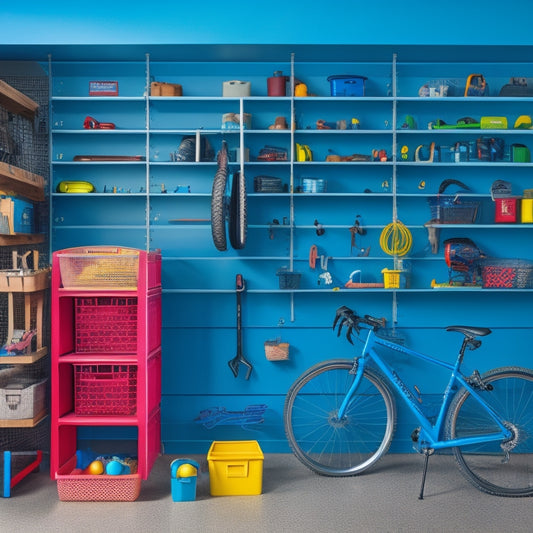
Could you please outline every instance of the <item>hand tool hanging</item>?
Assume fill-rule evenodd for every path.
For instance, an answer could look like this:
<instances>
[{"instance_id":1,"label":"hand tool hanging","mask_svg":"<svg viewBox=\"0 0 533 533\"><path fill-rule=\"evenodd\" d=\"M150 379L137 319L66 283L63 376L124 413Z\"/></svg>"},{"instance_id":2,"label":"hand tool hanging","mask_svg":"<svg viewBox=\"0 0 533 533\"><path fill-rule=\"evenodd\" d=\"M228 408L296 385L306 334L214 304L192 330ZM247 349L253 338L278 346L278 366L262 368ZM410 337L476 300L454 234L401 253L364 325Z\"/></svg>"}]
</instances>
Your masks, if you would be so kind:
<instances>
[{"instance_id":1,"label":"hand tool hanging","mask_svg":"<svg viewBox=\"0 0 533 533\"><path fill-rule=\"evenodd\" d=\"M241 363L248 368L245 379L248 380L253 369L252 365L244 356L242 350L242 324L241 301L241 295L245 290L245 281L241 274L237 274L236 279L236 289L237 311L237 353L235 357L227 362L235 377L237 377L239 372L239 364Z\"/></svg>"}]
</instances>

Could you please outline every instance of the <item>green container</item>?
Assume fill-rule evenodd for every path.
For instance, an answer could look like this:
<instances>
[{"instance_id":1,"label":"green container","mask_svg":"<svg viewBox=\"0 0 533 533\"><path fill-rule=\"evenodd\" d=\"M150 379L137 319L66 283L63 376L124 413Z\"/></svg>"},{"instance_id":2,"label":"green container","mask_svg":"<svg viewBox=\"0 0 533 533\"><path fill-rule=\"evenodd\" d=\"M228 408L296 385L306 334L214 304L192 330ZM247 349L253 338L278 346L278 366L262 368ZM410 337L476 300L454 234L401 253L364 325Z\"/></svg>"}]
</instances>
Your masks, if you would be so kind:
<instances>
[{"instance_id":1,"label":"green container","mask_svg":"<svg viewBox=\"0 0 533 533\"><path fill-rule=\"evenodd\" d=\"M522 162L526 163L531 161L530 152L527 146L520 144L513 144L511 147L511 156L513 162Z\"/></svg>"}]
</instances>

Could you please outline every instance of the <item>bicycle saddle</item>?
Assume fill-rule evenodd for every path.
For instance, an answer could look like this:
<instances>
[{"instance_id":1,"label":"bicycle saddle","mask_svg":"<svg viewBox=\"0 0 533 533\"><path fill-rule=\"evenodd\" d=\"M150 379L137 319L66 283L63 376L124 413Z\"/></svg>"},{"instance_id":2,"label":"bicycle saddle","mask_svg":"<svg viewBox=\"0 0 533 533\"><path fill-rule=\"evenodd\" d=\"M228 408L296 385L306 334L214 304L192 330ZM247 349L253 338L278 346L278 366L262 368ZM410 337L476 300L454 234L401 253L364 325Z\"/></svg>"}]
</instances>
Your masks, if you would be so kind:
<instances>
[{"instance_id":1,"label":"bicycle saddle","mask_svg":"<svg viewBox=\"0 0 533 533\"><path fill-rule=\"evenodd\" d=\"M485 336L491 333L491 331L489 328L481 327L459 326L450 326L446 328L446 331L454 331L462 333L466 336L471 337L481 336Z\"/></svg>"}]
</instances>

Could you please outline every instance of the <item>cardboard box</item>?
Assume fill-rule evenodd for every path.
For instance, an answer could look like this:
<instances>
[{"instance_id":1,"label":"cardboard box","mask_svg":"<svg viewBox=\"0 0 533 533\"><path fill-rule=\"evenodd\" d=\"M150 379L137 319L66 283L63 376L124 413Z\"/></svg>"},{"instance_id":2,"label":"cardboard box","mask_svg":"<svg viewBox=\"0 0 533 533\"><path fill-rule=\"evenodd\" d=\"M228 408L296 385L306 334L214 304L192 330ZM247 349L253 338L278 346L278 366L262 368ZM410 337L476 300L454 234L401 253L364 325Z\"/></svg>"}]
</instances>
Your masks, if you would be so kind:
<instances>
[{"instance_id":1,"label":"cardboard box","mask_svg":"<svg viewBox=\"0 0 533 533\"><path fill-rule=\"evenodd\" d=\"M182 96L183 94L182 85L164 82L151 82L151 88L150 92L151 96Z\"/></svg>"}]
</instances>

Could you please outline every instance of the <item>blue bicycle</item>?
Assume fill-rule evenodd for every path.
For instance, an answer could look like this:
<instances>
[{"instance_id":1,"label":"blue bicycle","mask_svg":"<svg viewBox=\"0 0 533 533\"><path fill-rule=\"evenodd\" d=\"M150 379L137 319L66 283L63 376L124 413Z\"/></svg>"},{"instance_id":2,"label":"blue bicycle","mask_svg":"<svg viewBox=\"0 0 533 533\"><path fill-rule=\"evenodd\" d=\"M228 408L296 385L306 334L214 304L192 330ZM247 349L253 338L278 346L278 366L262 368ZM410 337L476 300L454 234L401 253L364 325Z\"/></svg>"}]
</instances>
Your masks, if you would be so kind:
<instances>
[{"instance_id":1,"label":"blue bicycle","mask_svg":"<svg viewBox=\"0 0 533 533\"><path fill-rule=\"evenodd\" d=\"M298 378L288 391L284 409L284 424L289 443L296 457L315 473L330 476L348 476L360 474L374 465L388 450L394 435L396 416L395 396L402 398L415 417L419 426L411 435L415 449L425 456L420 496L422 500L429 456L438 450L451 449L464 476L480 490L494 495L516 497L533 495L533 371L525 368L505 367L492 370L482 375L476 369L468 378L460 371L466 349L475 350L482 344L479 338L492 333L489 328L450 326L446 330L461 333L464 337L455 363L451 364L417 352L379 335L386 322L368 315L361 317L344 305L337 310L333 330L338 326L338 336L345 326L347 339L351 342L354 333L366 332L360 340L365 344L360 355L351 360L341 359L328 360L315 365ZM442 368L451 375L436 412L430 415L425 410L417 387L409 387L383 355L392 351Z\"/></svg>"}]
</instances>

